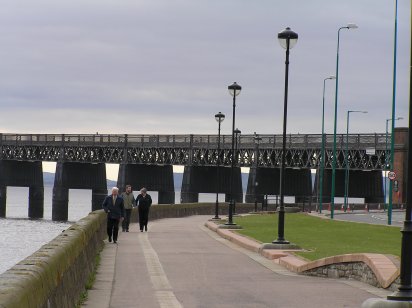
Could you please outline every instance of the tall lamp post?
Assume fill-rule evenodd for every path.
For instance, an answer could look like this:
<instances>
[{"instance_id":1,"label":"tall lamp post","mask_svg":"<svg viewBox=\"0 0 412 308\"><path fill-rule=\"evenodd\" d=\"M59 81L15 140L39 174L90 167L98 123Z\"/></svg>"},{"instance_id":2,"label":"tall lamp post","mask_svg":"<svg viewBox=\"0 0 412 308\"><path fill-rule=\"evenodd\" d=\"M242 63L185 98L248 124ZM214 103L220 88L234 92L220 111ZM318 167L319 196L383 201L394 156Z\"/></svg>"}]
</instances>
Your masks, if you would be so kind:
<instances>
[{"instance_id":1,"label":"tall lamp post","mask_svg":"<svg viewBox=\"0 0 412 308\"><path fill-rule=\"evenodd\" d=\"M278 238L272 243L277 244L289 244L289 241L286 240L284 236L284 222L285 218L284 199L285 170L286 148L286 139L287 117L287 109L288 87L289 61L289 53L290 49L294 47L297 42L298 38L298 34L293 31L288 27L286 29L278 33L278 39L281 46L286 49L285 74L284 104L283 123L282 153L281 163L280 178L280 203L278 219Z\"/></svg>"},{"instance_id":2,"label":"tall lamp post","mask_svg":"<svg viewBox=\"0 0 412 308\"><path fill-rule=\"evenodd\" d=\"M232 155L231 160L230 185L230 194L228 222L227 221L226 225L235 225L235 223L233 223L233 208L234 204L233 191L233 184L235 157L234 149L235 141L234 130L235 132L235 116L236 98L240 93L242 88L240 88L242 87L235 82L232 85L228 86L228 89L230 94L233 98L233 104L232 127L232 136L231 151Z\"/></svg>"},{"instance_id":3,"label":"tall lamp post","mask_svg":"<svg viewBox=\"0 0 412 308\"><path fill-rule=\"evenodd\" d=\"M388 128L388 124L391 120L392 122L392 118L388 119L386 119L386 126L385 145L385 170L388 170L392 171L391 168L390 160L391 158L391 153L389 156L389 162L386 154L388 151L388 132L389 134ZM386 193L387 189L387 175L385 171L384 191L385 199L385 208L387 205L387 197ZM399 117L394 119L395 121L404 119L402 118L404 117Z\"/></svg>"},{"instance_id":4,"label":"tall lamp post","mask_svg":"<svg viewBox=\"0 0 412 308\"><path fill-rule=\"evenodd\" d=\"M344 211L346 212L348 204L349 186L349 149L348 145L349 141L349 129L350 117L350 113L367 113L367 111L349 110L348 109L347 113L346 142L345 168L345 183L344 204Z\"/></svg>"},{"instance_id":5,"label":"tall lamp post","mask_svg":"<svg viewBox=\"0 0 412 308\"><path fill-rule=\"evenodd\" d=\"M325 78L323 82L323 90L322 111L322 132L321 151L320 172L319 180L320 184L319 195L319 213L322 213L323 197L323 177L324 173L325 157L325 143L324 122L325 101L325 86L326 80L332 80L337 78L334 76L330 76L326 78Z\"/></svg>"},{"instance_id":6,"label":"tall lamp post","mask_svg":"<svg viewBox=\"0 0 412 308\"><path fill-rule=\"evenodd\" d=\"M220 164L220 140L221 124L224 120L225 119L225 115L220 112L219 113L215 115L215 119L218 123L218 138L217 157L217 169L216 174L217 172L216 189L216 197L215 212L215 216L216 217L212 218L217 220L220 219L219 216L219 199L218 201L220 178L219 170Z\"/></svg>"},{"instance_id":7,"label":"tall lamp post","mask_svg":"<svg viewBox=\"0 0 412 308\"><path fill-rule=\"evenodd\" d=\"M332 172L331 195L331 219L335 218L334 217L334 206L335 188L336 166L336 144L337 122L337 116L338 96L338 92L339 70L339 53L340 33L341 29L355 29L359 27L356 24L350 23L346 26L341 27L338 29L337 50L336 60L335 89L335 96L334 119L334 126L333 145L333 149Z\"/></svg>"},{"instance_id":8,"label":"tall lamp post","mask_svg":"<svg viewBox=\"0 0 412 308\"><path fill-rule=\"evenodd\" d=\"M400 267L400 284L397 292L387 297L389 300L408 301L412 301L412 262L411 264L412 256L412 189L406 189L406 210L404 224L402 230L401 258ZM409 125L408 144L407 161L412 162L412 136L411 132L412 126L412 67L410 67L409 111ZM408 164L406 178L406 183L410 186L412 182L412 164ZM394 120L392 123L392 131L391 150L393 150L394 138L393 132L394 126ZM412 62L412 53L410 59ZM391 117L394 118L394 112ZM412 31L412 24L411 26L411 33Z\"/></svg>"}]
</instances>

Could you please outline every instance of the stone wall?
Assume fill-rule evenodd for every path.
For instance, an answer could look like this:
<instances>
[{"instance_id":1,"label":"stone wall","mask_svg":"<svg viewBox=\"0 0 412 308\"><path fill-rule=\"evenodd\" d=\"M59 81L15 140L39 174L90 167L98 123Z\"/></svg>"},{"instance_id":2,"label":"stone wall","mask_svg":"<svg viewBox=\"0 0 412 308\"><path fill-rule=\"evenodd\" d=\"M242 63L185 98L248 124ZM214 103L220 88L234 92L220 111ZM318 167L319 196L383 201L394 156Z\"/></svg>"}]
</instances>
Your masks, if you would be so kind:
<instances>
[{"instance_id":1,"label":"stone wall","mask_svg":"<svg viewBox=\"0 0 412 308\"><path fill-rule=\"evenodd\" d=\"M349 263L341 263L333 264L308 270L301 273L302 274L310 276L314 276L328 278L343 278L352 279L364 282L376 287L381 287L375 275L368 265L362 262L351 262Z\"/></svg>"},{"instance_id":2,"label":"stone wall","mask_svg":"<svg viewBox=\"0 0 412 308\"><path fill-rule=\"evenodd\" d=\"M168 205L164 204L158 205L152 205L150 209L149 216L149 221L158 219L167 218L174 218L191 216L196 215L209 215L213 217L215 213L215 203L186 203L182 204L172 204ZM254 211L254 204L250 203L242 203L240 204L236 204L236 213L246 213ZM224 216L228 214L228 203L219 203L219 215ZM138 212L136 207L132 212L131 221L134 222L138 222Z\"/></svg>"},{"instance_id":3,"label":"stone wall","mask_svg":"<svg viewBox=\"0 0 412 308\"><path fill-rule=\"evenodd\" d=\"M338 263L316 268L309 270L301 272L301 274L309 276L314 276L326 278L333 278L337 279L339 278L352 279L360 281L371 285L378 288L382 287L379 282L376 276L369 266L363 262L349 262L347 263ZM393 291L399 290L398 289L400 282L399 276L387 289Z\"/></svg>"},{"instance_id":4,"label":"stone wall","mask_svg":"<svg viewBox=\"0 0 412 308\"><path fill-rule=\"evenodd\" d=\"M103 240L106 236L106 214L100 210L91 213L70 227L46 245L42 246L39 250L4 273L0 275L0 308L47 308L51 307L68 308L74 308L84 289L89 276L94 269L96 256L103 246Z\"/></svg>"}]
</instances>

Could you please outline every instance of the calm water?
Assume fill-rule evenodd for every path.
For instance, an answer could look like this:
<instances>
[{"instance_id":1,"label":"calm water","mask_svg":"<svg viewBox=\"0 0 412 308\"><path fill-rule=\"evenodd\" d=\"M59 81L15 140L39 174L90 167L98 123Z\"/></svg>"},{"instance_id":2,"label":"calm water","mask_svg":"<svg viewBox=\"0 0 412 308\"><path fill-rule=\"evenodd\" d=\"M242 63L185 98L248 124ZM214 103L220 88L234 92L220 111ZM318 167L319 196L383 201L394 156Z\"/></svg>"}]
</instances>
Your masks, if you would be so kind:
<instances>
[{"instance_id":1,"label":"calm water","mask_svg":"<svg viewBox=\"0 0 412 308\"><path fill-rule=\"evenodd\" d=\"M44 218L37 220L28 220L28 199L29 189L20 187L7 187L7 200L6 219L0 219L0 273L5 271L21 260L27 257L36 251L43 245L47 243L72 224L83 217L88 215L91 209L91 201L92 195L90 190L71 189L69 192L69 201L68 216L69 222L65 223L51 221L52 213L52 187L44 187ZM215 200L215 194L199 194L199 201L204 202L211 202ZM156 192L149 192L153 199L153 203L157 203L158 195ZM180 201L180 192L176 192L176 202ZM219 200L224 200L224 195L219 195ZM135 197L138 192L134 192Z\"/></svg>"}]
</instances>

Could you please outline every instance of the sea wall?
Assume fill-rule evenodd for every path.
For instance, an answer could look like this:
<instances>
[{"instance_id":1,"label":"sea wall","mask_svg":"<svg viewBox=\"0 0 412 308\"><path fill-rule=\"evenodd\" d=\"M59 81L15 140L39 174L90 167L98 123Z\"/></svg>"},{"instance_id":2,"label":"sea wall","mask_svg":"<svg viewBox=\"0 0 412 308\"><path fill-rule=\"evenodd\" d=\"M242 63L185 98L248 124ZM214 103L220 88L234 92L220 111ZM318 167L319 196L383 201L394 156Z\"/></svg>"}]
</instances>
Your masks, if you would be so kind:
<instances>
[{"instance_id":1,"label":"sea wall","mask_svg":"<svg viewBox=\"0 0 412 308\"><path fill-rule=\"evenodd\" d=\"M197 215L210 215L211 217L215 215L215 203L184 203L182 204L160 204L152 205L150 209L149 216L149 221L158 219L167 218L174 218L190 216ZM236 213L242 214L243 213L247 213L253 211L255 206L253 203L241 203L235 205ZM228 203L219 203L219 215L225 216L228 215ZM132 212L131 221L134 222L138 222L138 212L136 207Z\"/></svg>"},{"instance_id":2,"label":"sea wall","mask_svg":"<svg viewBox=\"0 0 412 308\"><path fill-rule=\"evenodd\" d=\"M0 308L47 308L51 307L68 308L73 308L77 303L81 293L85 291L85 285L95 266L95 257L103 246L103 240L106 236L106 214L100 210L91 213L70 227L30 256L0 275Z\"/></svg>"}]
</instances>

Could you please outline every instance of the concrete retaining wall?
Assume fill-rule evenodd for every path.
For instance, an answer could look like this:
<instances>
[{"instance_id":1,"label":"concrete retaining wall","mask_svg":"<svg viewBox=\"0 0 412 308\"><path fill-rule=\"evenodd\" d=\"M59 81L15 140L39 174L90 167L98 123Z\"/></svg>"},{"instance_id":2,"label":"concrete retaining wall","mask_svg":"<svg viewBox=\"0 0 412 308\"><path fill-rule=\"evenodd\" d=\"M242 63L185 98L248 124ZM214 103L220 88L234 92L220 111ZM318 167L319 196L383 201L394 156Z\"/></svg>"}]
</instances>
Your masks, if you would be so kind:
<instances>
[{"instance_id":1,"label":"concrete retaining wall","mask_svg":"<svg viewBox=\"0 0 412 308\"><path fill-rule=\"evenodd\" d=\"M0 308L47 308L51 307L68 308L74 308L80 296L85 289L85 285L90 274L94 269L96 256L103 245L103 240L106 236L106 214L101 210L91 213L63 232L53 240L39 249L39 250L4 273L0 275Z\"/></svg>"}]
</instances>

